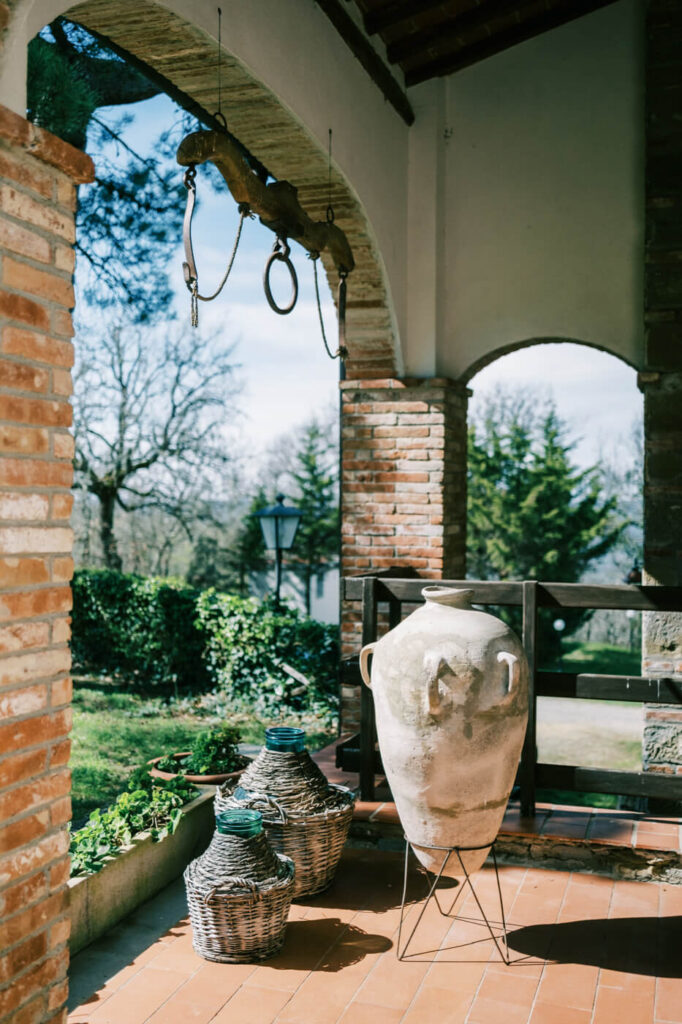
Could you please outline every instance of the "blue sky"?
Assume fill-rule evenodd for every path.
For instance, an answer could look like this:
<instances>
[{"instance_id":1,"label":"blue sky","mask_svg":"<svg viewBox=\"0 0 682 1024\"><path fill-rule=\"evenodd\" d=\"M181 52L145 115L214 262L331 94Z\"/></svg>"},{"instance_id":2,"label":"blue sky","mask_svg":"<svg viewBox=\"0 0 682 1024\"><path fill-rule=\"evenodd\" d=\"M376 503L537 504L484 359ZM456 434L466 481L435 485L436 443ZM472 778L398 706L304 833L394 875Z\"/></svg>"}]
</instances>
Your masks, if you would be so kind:
<instances>
[{"instance_id":1,"label":"blue sky","mask_svg":"<svg viewBox=\"0 0 682 1024\"><path fill-rule=\"evenodd\" d=\"M291 315L278 317L267 305L262 288L262 271L275 239L272 233L255 220L246 222L232 275L220 296L210 304L200 303L201 324L209 331L217 330L233 348L244 387L240 403L243 412L242 429L255 463L268 446L316 412L322 412L337 401L338 363L327 358L321 340L314 294L312 265L299 245L292 244L292 253L299 280L299 301ZM480 397L500 383L533 388L541 394L551 393L577 444L573 455L582 465L594 462L600 453L614 451L620 437L626 437L642 407L633 369L613 357L585 346L552 344L525 349L495 361L472 380L474 410ZM236 205L226 189L215 194L204 169L198 168L197 187L200 203L194 218L194 246L202 292L211 293L220 281L233 243L238 220ZM142 155L148 155L154 139L175 120L175 109L168 98L161 96L127 108L136 118L126 131L126 141ZM179 318L189 322L189 296L182 277L182 249L179 237L176 250L169 255L176 289L176 308ZM324 275L320 274L328 338L335 344L337 319ZM288 295L288 282L274 279L275 293L283 299ZM104 118L121 115L123 107L99 112Z\"/></svg>"}]
</instances>

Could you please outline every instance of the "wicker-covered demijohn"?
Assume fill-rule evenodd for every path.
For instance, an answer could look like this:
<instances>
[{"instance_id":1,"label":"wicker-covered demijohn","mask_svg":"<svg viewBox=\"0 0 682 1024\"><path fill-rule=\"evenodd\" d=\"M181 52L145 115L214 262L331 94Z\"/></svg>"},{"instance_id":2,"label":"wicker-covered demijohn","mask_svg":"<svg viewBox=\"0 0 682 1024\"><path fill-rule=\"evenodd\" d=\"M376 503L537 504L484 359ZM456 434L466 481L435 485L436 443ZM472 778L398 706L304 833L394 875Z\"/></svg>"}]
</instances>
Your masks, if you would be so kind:
<instances>
[{"instance_id":1,"label":"wicker-covered demijohn","mask_svg":"<svg viewBox=\"0 0 682 1024\"><path fill-rule=\"evenodd\" d=\"M274 852L261 828L258 834L224 834L217 829L207 850L186 868L184 876L195 951L205 959L222 962L247 963L264 959L273 955L281 948L294 888L294 865L290 858Z\"/></svg>"},{"instance_id":2,"label":"wicker-covered demijohn","mask_svg":"<svg viewBox=\"0 0 682 1024\"><path fill-rule=\"evenodd\" d=\"M294 897L307 897L322 892L332 881L346 838L353 814L354 796L348 788L330 784L305 749L270 749L267 744L241 777L236 787L222 786L217 791L215 801L216 813L231 808L251 808L261 812L268 840L274 850L291 858L296 867ZM284 733L285 729L272 729L266 733ZM275 745L270 734L268 744Z\"/></svg>"}]
</instances>

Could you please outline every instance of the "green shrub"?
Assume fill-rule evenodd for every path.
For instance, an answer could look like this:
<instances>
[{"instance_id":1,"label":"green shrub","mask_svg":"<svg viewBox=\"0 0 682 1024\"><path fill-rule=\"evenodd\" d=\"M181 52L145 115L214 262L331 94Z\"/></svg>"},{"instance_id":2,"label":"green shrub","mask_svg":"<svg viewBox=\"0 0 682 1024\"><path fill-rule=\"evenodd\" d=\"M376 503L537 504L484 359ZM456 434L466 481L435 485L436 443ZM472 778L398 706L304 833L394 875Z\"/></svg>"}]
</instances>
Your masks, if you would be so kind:
<instances>
[{"instance_id":1,"label":"green shrub","mask_svg":"<svg viewBox=\"0 0 682 1024\"><path fill-rule=\"evenodd\" d=\"M239 753L238 746L241 737L239 729L227 723L199 732L194 740L189 755L183 758L176 758L172 755L163 757L156 766L160 770L168 772L198 775L208 775L234 772L244 767L247 762L246 758Z\"/></svg>"},{"instance_id":2,"label":"green shrub","mask_svg":"<svg viewBox=\"0 0 682 1024\"><path fill-rule=\"evenodd\" d=\"M202 657L204 640L195 627L195 609L198 592L175 580L151 578L105 570L76 570L73 582L74 601L72 627L72 647L76 661L85 666L130 674L143 689L153 685L171 693L204 691L210 683Z\"/></svg>"},{"instance_id":3,"label":"green shrub","mask_svg":"<svg viewBox=\"0 0 682 1024\"><path fill-rule=\"evenodd\" d=\"M339 653L336 627L306 618L290 607L277 612L272 602L223 594L208 589L198 599L198 625L205 635L205 661L214 684L231 698L237 708L247 706L261 713L278 714L283 710L327 710L338 705L337 669ZM288 671L287 667L307 677L308 687Z\"/></svg>"},{"instance_id":4,"label":"green shrub","mask_svg":"<svg viewBox=\"0 0 682 1024\"><path fill-rule=\"evenodd\" d=\"M157 841L175 830L180 820L182 807L198 794L198 790L181 777L168 781L152 780L145 765L132 774L127 791L121 794L112 806L102 811L98 809L91 813L88 821L83 827L72 834L70 848L72 877L90 874L99 870L108 858L116 854L117 850L129 844L135 836L143 832L150 832L153 840Z\"/></svg>"},{"instance_id":5,"label":"green shrub","mask_svg":"<svg viewBox=\"0 0 682 1024\"><path fill-rule=\"evenodd\" d=\"M216 687L230 699L235 710L248 709L269 715L289 711L327 712L338 707L337 688L338 645L336 627L312 620L287 607L277 611L272 601L217 593L213 590L200 592L175 580L151 578L105 570L78 570L74 577L73 650L76 661L86 667L127 674L140 689L155 687L164 694L197 693ZM303 674L310 685L296 677Z\"/></svg>"}]
</instances>

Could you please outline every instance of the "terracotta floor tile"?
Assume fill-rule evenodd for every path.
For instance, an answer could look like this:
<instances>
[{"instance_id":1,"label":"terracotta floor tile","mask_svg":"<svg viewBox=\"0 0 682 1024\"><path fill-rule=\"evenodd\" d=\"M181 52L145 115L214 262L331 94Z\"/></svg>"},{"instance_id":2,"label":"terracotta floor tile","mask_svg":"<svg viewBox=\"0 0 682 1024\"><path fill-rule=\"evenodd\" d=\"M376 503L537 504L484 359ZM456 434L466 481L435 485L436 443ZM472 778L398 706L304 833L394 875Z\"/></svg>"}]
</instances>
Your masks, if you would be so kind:
<instances>
[{"instance_id":1,"label":"terracotta floor tile","mask_svg":"<svg viewBox=\"0 0 682 1024\"><path fill-rule=\"evenodd\" d=\"M546 836L554 836L570 838L584 838L587 834L588 827L591 820L590 812L560 811L553 811L546 819L543 825L541 835Z\"/></svg>"},{"instance_id":2,"label":"terracotta floor tile","mask_svg":"<svg viewBox=\"0 0 682 1024\"><path fill-rule=\"evenodd\" d=\"M653 1000L655 993L656 977L640 974L632 974L625 971L617 971L609 969L601 969L599 977L599 987L616 989L628 993L634 998L641 998L649 1000Z\"/></svg>"},{"instance_id":3,"label":"terracotta floor tile","mask_svg":"<svg viewBox=\"0 0 682 1024\"><path fill-rule=\"evenodd\" d=\"M669 837L652 834L641 834L638 830L635 837L635 848L640 849L678 852L680 848L680 844L679 837Z\"/></svg>"},{"instance_id":4,"label":"terracotta floor tile","mask_svg":"<svg viewBox=\"0 0 682 1024\"><path fill-rule=\"evenodd\" d=\"M588 872L580 873L575 871L570 874L568 888L569 891L577 889L579 890L587 888L602 890L610 893L615 883L611 878L596 874L592 874Z\"/></svg>"},{"instance_id":5,"label":"terracotta floor tile","mask_svg":"<svg viewBox=\"0 0 682 1024\"><path fill-rule=\"evenodd\" d=\"M650 1024L654 1019L654 996L639 996L625 988L605 987L600 984L598 988L593 1019L593 1024L611 1024L622 1021L628 1024Z\"/></svg>"},{"instance_id":6,"label":"terracotta floor tile","mask_svg":"<svg viewBox=\"0 0 682 1024\"><path fill-rule=\"evenodd\" d=\"M521 926L545 923L549 924L555 921L561 907L561 897L540 899L531 894L520 893L516 898L512 906L508 911L508 927L510 931Z\"/></svg>"},{"instance_id":7,"label":"terracotta floor tile","mask_svg":"<svg viewBox=\"0 0 682 1024\"><path fill-rule=\"evenodd\" d=\"M682 916L682 886L677 885L663 884L659 887L660 905L660 914L669 916L678 915Z\"/></svg>"},{"instance_id":8,"label":"terracotta floor tile","mask_svg":"<svg viewBox=\"0 0 682 1024\"><path fill-rule=\"evenodd\" d=\"M529 1013L538 985L538 979L514 975L510 970L507 974L486 972L478 991L479 998L494 1000L498 1000L510 1005L525 1007Z\"/></svg>"},{"instance_id":9,"label":"terracotta floor tile","mask_svg":"<svg viewBox=\"0 0 682 1024\"><path fill-rule=\"evenodd\" d=\"M634 824L630 819L611 817L594 818L590 824L587 835L591 841L607 842L613 845L632 845Z\"/></svg>"},{"instance_id":10,"label":"terracotta floor tile","mask_svg":"<svg viewBox=\"0 0 682 1024\"><path fill-rule=\"evenodd\" d=\"M380 822L399 825L400 821L397 810L393 802L380 804L378 809L371 815L371 822Z\"/></svg>"},{"instance_id":11,"label":"terracotta floor tile","mask_svg":"<svg viewBox=\"0 0 682 1024\"><path fill-rule=\"evenodd\" d=\"M539 835L546 819L547 815L543 813L539 813L532 817L522 817L518 808L506 811L499 832L508 834L531 835Z\"/></svg>"},{"instance_id":12,"label":"terracotta floor tile","mask_svg":"<svg viewBox=\"0 0 682 1024\"><path fill-rule=\"evenodd\" d=\"M650 821L645 820L637 823L637 833L644 835L657 835L674 839L679 838L680 827L679 823L668 822Z\"/></svg>"},{"instance_id":13,"label":"terracotta floor tile","mask_svg":"<svg viewBox=\"0 0 682 1024\"><path fill-rule=\"evenodd\" d=\"M175 992L169 1001L150 1020L150 1024L165 1024L164 1014L168 1007L186 1007L186 1021L208 1022L229 1000L233 996L254 970L253 965L224 964L203 962L203 966ZM183 1023L178 1011L179 1024Z\"/></svg>"},{"instance_id":14,"label":"terracotta floor tile","mask_svg":"<svg viewBox=\"0 0 682 1024\"><path fill-rule=\"evenodd\" d=\"M363 1003L405 1011L411 1002L422 983L430 965L423 962L401 962L393 958L383 957L376 965L359 988L357 998Z\"/></svg>"},{"instance_id":15,"label":"terracotta floor tile","mask_svg":"<svg viewBox=\"0 0 682 1024\"><path fill-rule=\"evenodd\" d=\"M682 978L658 978L656 988L655 1016L657 1021L668 1021L682 1024Z\"/></svg>"},{"instance_id":16,"label":"terracotta floor tile","mask_svg":"<svg viewBox=\"0 0 682 1024\"><path fill-rule=\"evenodd\" d=\"M142 968L135 964L130 964L108 979L104 986L95 993L80 1006L73 1010L69 1018L73 1015L74 1024L81 1024L77 1020L77 1014L83 1014L88 1015L100 1006L120 988L134 977Z\"/></svg>"},{"instance_id":17,"label":"terracotta floor tile","mask_svg":"<svg viewBox=\"0 0 682 1024\"><path fill-rule=\"evenodd\" d=\"M592 1010L599 976L599 968L581 964L563 964L557 963L546 966L539 988L537 997L539 1002L583 1010Z\"/></svg>"},{"instance_id":18,"label":"terracotta floor tile","mask_svg":"<svg viewBox=\"0 0 682 1024\"><path fill-rule=\"evenodd\" d=\"M191 934L187 934L173 943L165 947L149 962L149 966L159 970L169 970L185 976L189 976L196 972L206 962L193 950Z\"/></svg>"},{"instance_id":19,"label":"terracotta floor tile","mask_svg":"<svg viewBox=\"0 0 682 1024\"><path fill-rule=\"evenodd\" d=\"M546 961L536 958L517 955L514 950L510 949L511 962L507 965L503 962L490 960L486 968L487 974L500 974L507 976L530 978L539 981L546 966Z\"/></svg>"},{"instance_id":20,"label":"terracotta floor tile","mask_svg":"<svg viewBox=\"0 0 682 1024\"><path fill-rule=\"evenodd\" d=\"M142 1024L178 989L185 979L181 976L165 970L157 970L147 966L139 971L131 981L116 992L99 1008L94 1011L89 1018L92 1024Z\"/></svg>"},{"instance_id":21,"label":"terracotta floor tile","mask_svg":"<svg viewBox=\"0 0 682 1024\"><path fill-rule=\"evenodd\" d=\"M281 1012L277 1019L278 1024L335 1024L355 995L358 985L358 977L351 975L341 977L320 973L310 976L293 995Z\"/></svg>"},{"instance_id":22,"label":"terracotta floor tile","mask_svg":"<svg viewBox=\"0 0 682 1024\"><path fill-rule=\"evenodd\" d=\"M364 821L369 820L374 812L378 810L381 805L378 801L361 801L357 800L355 805L353 815L353 820Z\"/></svg>"},{"instance_id":23,"label":"terracotta floor tile","mask_svg":"<svg viewBox=\"0 0 682 1024\"><path fill-rule=\"evenodd\" d=\"M339 1024L398 1024L402 1019L404 1011L382 1006L379 1012L376 1004L368 1004L357 1001L351 1003L339 1021Z\"/></svg>"},{"instance_id":24,"label":"terracotta floor tile","mask_svg":"<svg viewBox=\"0 0 682 1024\"><path fill-rule=\"evenodd\" d=\"M212 1019L211 1024L271 1024L288 1001L290 995L285 992L252 986L243 986Z\"/></svg>"},{"instance_id":25,"label":"terracotta floor tile","mask_svg":"<svg viewBox=\"0 0 682 1024\"><path fill-rule=\"evenodd\" d=\"M402 1024L464 1024L475 993L462 993L452 989L444 988L428 987L420 990L402 1020Z\"/></svg>"},{"instance_id":26,"label":"terracotta floor tile","mask_svg":"<svg viewBox=\"0 0 682 1024\"><path fill-rule=\"evenodd\" d=\"M592 1016L592 1009L586 1010L559 1004L546 1003L538 1000L534 1005L529 1024L590 1024ZM613 1024L620 1024L614 1020Z\"/></svg>"},{"instance_id":27,"label":"terracotta floor tile","mask_svg":"<svg viewBox=\"0 0 682 1024\"><path fill-rule=\"evenodd\" d=\"M477 990L484 974L489 967L484 963L476 962L455 963L443 961L438 961L431 965L423 983L422 989L426 989L431 987L450 990L454 993L468 995L471 1001Z\"/></svg>"},{"instance_id":28,"label":"terracotta floor tile","mask_svg":"<svg viewBox=\"0 0 682 1024\"><path fill-rule=\"evenodd\" d=\"M467 1024L527 1024L530 1014L530 1006L520 1006L500 1001L477 996L469 1012L467 1019Z\"/></svg>"}]
</instances>

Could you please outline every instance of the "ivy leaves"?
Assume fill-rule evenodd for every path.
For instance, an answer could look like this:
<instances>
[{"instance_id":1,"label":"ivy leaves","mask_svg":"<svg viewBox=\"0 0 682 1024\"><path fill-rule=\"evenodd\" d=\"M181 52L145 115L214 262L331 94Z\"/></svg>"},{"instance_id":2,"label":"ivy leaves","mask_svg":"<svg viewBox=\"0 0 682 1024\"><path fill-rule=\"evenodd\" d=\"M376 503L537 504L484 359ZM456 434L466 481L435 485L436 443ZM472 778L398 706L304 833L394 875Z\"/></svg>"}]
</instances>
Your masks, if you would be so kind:
<instances>
[{"instance_id":1,"label":"ivy leaves","mask_svg":"<svg viewBox=\"0 0 682 1024\"><path fill-rule=\"evenodd\" d=\"M121 794L112 806L104 810L97 809L91 813L87 824L72 834L70 849L72 878L97 872L105 862L142 833L148 832L154 841L159 841L176 830L182 816L182 807L197 795L198 791L182 778L165 781L150 778L147 767L141 767L130 778L128 791Z\"/></svg>"}]
</instances>

